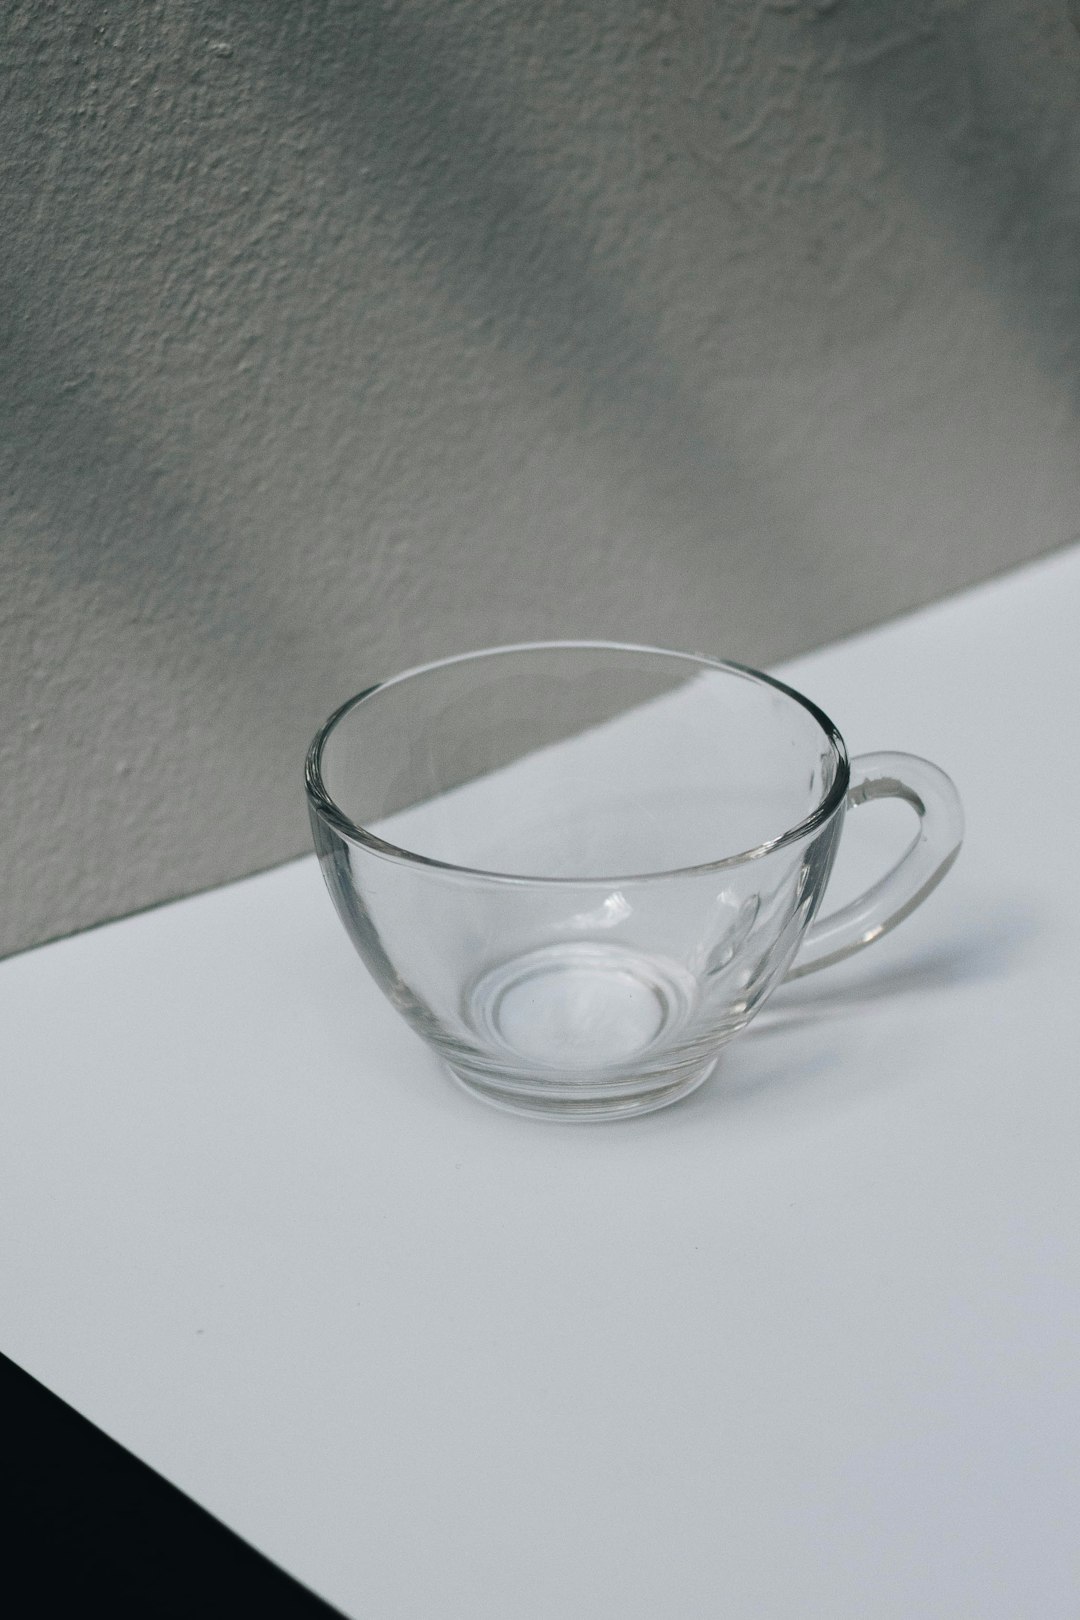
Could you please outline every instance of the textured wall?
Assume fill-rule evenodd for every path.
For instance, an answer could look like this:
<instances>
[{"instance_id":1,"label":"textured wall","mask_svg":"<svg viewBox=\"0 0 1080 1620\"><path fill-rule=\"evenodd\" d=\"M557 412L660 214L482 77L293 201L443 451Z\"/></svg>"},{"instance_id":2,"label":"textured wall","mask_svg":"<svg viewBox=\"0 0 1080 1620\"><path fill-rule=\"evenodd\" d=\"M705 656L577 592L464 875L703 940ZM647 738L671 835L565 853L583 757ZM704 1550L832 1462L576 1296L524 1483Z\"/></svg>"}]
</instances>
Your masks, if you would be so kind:
<instances>
[{"instance_id":1,"label":"textured wall","mask_svg":"<svg viewBox=\"0 0 1080 1620\"><path fill-rule=\"evenodd\" d=\"M1076 533L1080 226L1080 45L1067 0L466 0L225 0L7 0L0 16L3 346L0 514L4 899L0 951L276 861L307 844L298 773L307 735L334 702L380 673L465 645L558 632L654 639L763 662L867 623L1065 541Z\"/></svg>"}]
</instances>

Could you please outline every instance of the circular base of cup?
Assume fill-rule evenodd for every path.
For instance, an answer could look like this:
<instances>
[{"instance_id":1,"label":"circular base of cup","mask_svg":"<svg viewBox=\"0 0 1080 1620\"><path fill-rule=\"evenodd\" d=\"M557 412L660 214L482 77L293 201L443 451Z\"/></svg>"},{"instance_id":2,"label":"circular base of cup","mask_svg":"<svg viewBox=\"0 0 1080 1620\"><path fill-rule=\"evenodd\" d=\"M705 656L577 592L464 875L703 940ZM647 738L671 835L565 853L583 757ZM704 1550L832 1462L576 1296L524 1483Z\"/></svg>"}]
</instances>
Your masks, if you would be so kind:
<instances>
[{"instance_id":1,"label":"circular base of cup","mask_svg":"<svg viewBox=\"0 0 1080 1620\"><path fill-rule=\"evenodd\" d=\"M692 976L676 962L607 940L561 940L490 966L465 989L461 1008L479 1049L475 1058L443 1052L453 1075L471 1094L504 1109L534 1117L586 1121L634 1117L677 1101L699 1087L716 1063L715 1049L703 1062L699 1051L679 1059L676 1044L693 1011L697 988Z\"/></svg>"},{"instance_id":2,"label":"circular base of cup","mask_svg":"<svg viewBox=\"0 0 1080 1620\"><path fill-rule=\"evenodd\" d=\"M502 1082L496 1076L471 1073L456 1065L445 1065L453 1079L472 1096L503 1110L525 1116L565 1122L596 1122L636 1117L676 1103L696 1090L707 1080L718 1061L714 1054L705 1064L691 1072L644 1088L613 1087L610 1095L598 1095L594 1089L587 1095L575 1096L571 1085L556 1093L549 1085L531 1092L520 1080Z\"/></svg>"}]
</instances>

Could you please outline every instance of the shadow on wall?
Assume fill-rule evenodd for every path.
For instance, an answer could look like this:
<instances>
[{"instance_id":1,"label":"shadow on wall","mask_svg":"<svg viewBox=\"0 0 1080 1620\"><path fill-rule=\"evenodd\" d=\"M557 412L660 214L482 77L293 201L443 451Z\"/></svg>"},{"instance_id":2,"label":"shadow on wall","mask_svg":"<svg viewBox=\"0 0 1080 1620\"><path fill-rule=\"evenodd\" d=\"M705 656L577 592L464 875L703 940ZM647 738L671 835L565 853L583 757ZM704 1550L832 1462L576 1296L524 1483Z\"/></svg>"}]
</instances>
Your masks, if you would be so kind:
<instances>
[{"instance_id":1,"label":"shadow on wall","mask_svg":"<svg viewBox=\"0 0 1080 1620\"><path fill-rule=\"evenodd\" d=\"M763 264L771 250L783 266L776 304L800 301L799 277L809 278L812 307L823 308L859 276L860 265L874 258L883 284L893 275L894 314L914 290L904 259L917 249L920 219L924 238L941 238L965 267L971 284L994 300L1009 325L1021 330L1047 376L1063 380L1078 398L1080 201L1080 0L782 0L774 5L748 0L719 12L708 0L669 0L657 50L668 138L712 174L714 195L732 206ZM858 299L841 299L836 337L849 336L862 323ZM915 204L915 219L889 218L889 194Z\"/></svg>"},{"instance_id":2,"label":"shadow on wall","mask_svg":"<svg viewBox=\"0 0 1080 1620\"><path fill-rule=\"evenodd\" d=\"M611 100L627 80L602 68L593 118L563 99L590 57L605 63L605 34L633 31L619 6L391 5L362 29L349 2L331 7L317 59L311 57L303 13L288 1L233 0L230 12L258 42L260 55L284 92L301 61L308 61L295 120L305 127L353 229L362 229L376 175L378 203L409 272L473 339L513 353L525 369L541 376L541 392L569 402L568 421L604 440L628 469L648 466L651 483L705 508L717 481L739 477L730 445L722 442L661 336L655 310L640 285L640 267L617 222L604 181L619 184L616 166L605 176L605 150L620 119L630 146L640 141L632 100L615 109Z\"/></svg>"},{"instance_id":3,"label":"shadow on wall","mask_svg":"<svg viewBox=\"0 0 1080 1620\"><path fill-rule=\"evenodd\" d=\"M132 412L125 372L166 367L172 349L224 344L243 362L246 310L213 308L214 285L228 279L264 306L268 287L291 301L289 345L303 367L322 344L330 300L364 293L364 265L355 265L353 286L327 287L319 281L319 252L352 237L378 258L397 237L400 276L426 281L432 297L452 300L469 330L542 358L552 384L578 394L580 414L623 442L630 462L647 459L676 486L724 468L724 454L655 335L655 322L633 304L617 242L602 246L582 175L551 129L551 164L514 143L512 86L493 101L480 60L455 45L461 8L359 10L339 0L313 14L288 0L215 7L218 32L243 31L243 51L178 32L151 6L161 36L142 43L174 59L153 66L126 109L133 161L126 164L116 142L116 99L103 120L81 104L47 164L55 204L72 204L70 227L54 218L60 250L44 260L31 200L39 175L19 187L28 205L10 230L2 288L8 329L6 369L14 381L0 404L8 443L18 446L18 479L36 520L26 537L37 566L55 570L65 587L121 594L137 607L165 597L174 611L190 593L192 635L217 646L265 621L271 601L256 572L246 582L257 605L244 608L230 559L230 589L215 594L205 572L229 538L200 517L199 398L162 397L168 443L155 443L156 424ZM207 77L241 76L239 99L256 101L249 185L238 200L231 175L213 163L213 143L234 134ZM333 208L316 215L319 239L298 245L280 215L305 175L333 196ZM244 406L311 414L313 401L267 400L261 351L253 342ZM118 314L109 305L111 264L144 291L144 303ZM227 219L211 192L219 176L239 211ZM293 257L291 277L272 261L275 234ZM80 20L72 42L95 49L94 29ZM359 373L381 358L358 349L353 359ZM359 430L370 378L358 377ZM78 332L64 325L73 303L81 315ZM127 181L146 192L143 218ZM506 22L492 7L488 30ZM56 176L71 169L70 191ZM42 528L56 543L41 549Z\"/></svg>"},{"instance_id":4,"label":"shadow on wall","mask_svg":"<svg viewBox=\"0 0 1080 1620\"><path fill-rule=\"evenodd\" d=\"M970 266L971 275L997 303L1009 324L1020 328L1046 375L1065 380L1075 405L1080 402L1080 44L1060 0L988 0L958 5L926 0L839 0L827 13L833 53L826 70L840 73L853 114L879 135L911 194ZM1080 18L1078 0L1069 0L1074 18Z\"/></svg>"},{"instance_id":5,"label":"shadow on wall","mask_svg":"<svg viewBox=\"0 0 1080 1620\"><path fill-rule=\"evenodd\" d=\"M489 6L474 14L462 49L463 7L389 7L374 13L337 0L313 15L287 0L237 0L230 6L200 9L184 35L152 5L157 53L203 51L193 77L219 70L258 102L249 186L231 236L212 207L183 189L191 164L204 161L203 187L213 187L216 167L198 154L199 122L185 130L183 81L190 65L154 67L127 108L132 141L162 142L162 162L137 177L165 182L156 235L160 305L129 312L150 350L127 349L131 364L150 364L172 344L194 340L183 313L198 316L200 273L210 285L224 273L213 261L273 251L275 229L296 254L280 216L279 184L289 169L333 190L333 209L288 282L272 263L260 274L299 305L306 280L312 306L294 312L290 346L315 345L334 290L318 283L319 248L384 222L399 244L402 270L454 305L465 325L543 367L551 389L573 392L580 429L619 446L619 459L703 514L739 470L664 339L665 314L651 306L640 263L627 256L604 191L604 143L580 108L560 104L550 19ZM652 60L651 91L622 113L627 143L640 145L642 165L698 163L715 178L701 201L787 263L793 306L827 297L836 266L822 266L810 236L820 183L801 185L793 162L780 190L761 186L778 148L793 154L814 122L816 85L839 80L852 133L882 147L884 175L893 170L1029 341L1045 371L1078 384L1080 221L1080 45L1058 5L950 4L935 0L836 0L772 7L748 0L719 12L698 0L674 0L670 7L639 6L635 48ZM219 594L205 585L223 536L199 517L197 399L168 399L168 447L151 449L123 399L123 356L94 354L90 321L75 373L56 385L65 358L27 345L51 329L41 309L82 297L77 236L47 265L39 255L31 207L25 229L9 232L5 284L15 388L5 394L31 503L44 521L29 537L39 562L90 588L181 603L194 570L190 631L219 645L265 621L272 603L255 570L246 582L259 604L245 609L231 559ZM155 234L109 212L133 208L115 148L87 115L49 162L81 161L101 215L87 260L148 256ZM619 27L622 10L598 3L565 18L568 65ZM214 339L245 351L244 308L219 311ZM218 108L192 91L208 143L231 133ZM749 122L731 132L731 60L750 106ZM525 143L517 115L535 61L543 64ZM249 399L269 409L257 358L244 376ZM168 268L169 232L183 239L184 287ZM674 36L680 41L679 82L664 76ZM598 104L597 121L611 138L611 112ZM673 98L694 109L689 123L669 105ZM243 64L227 39L241 30ZM369 378L357 387L361 423ZM41 553L40 527L58 540ZM811 158L828 163L828 141ZM836 250L857 258L857 241Z\"/></svg>"},{"instance_id":6,"label":"shadow on wall","mask_svg":"<svg viewBox=\"0 0 1080 1620\"><path fill-rule=\"evenodd\" d=\"M1079 399L1075 355L1080 343L1080 45L1058 0L780 0L742 0L719 10L706 0L636 5L632 14L600 0L563 18L567 68L592 54L601 63L605 36L621 26L642 60L669 56L672 32L682 33L680 99L696 102L696 128L721 136L707 155L661 105L671 92L655 62L621 112L627 144L637 148L641 170L675 168L696 152L720 183L700 195L729 237L741 225L751 244L760 230L821 304L836 292L813 237L820 185L799 185L795 155L813 125L822 83L843 86L842 134L871 151L880 181L895 177L1015 325L1023 328L1047 375L1064 378ZM557 96L558 52L551 47L558 6L532 17L489 4L475 49L461 49L463 17L474 7L391 5L364 31L350 5L331 7L314 71L295 72L311 50L302 12L287 1L233 0L232 6L285 89L291 80L305 87L300 115L361 223L368 174L394 175L384 205L393 209L410 259L471 322L575 390L583 416L622 441L627 463L668 469L673 486L697 479L703 505L714 492L713 475L730 471L730 455L665 340L669 314L651 303L639 260L613 226L596 124L610 137L617 119L603 103L634 79L598 79L595 121ZM740 79L752 112L744 130L731 130L732 77ZM860 202L839 163L835 185L857 221ZM864 246L852 236L840 249L856 262ZM810 158L820 171L832 149L823 141ZM705 299L723 297L720 285L699 289ZM781 174L772 160L779 148L789 160ZM787 124L779 141L769 125Z\"/></svg>"}]
</instances>

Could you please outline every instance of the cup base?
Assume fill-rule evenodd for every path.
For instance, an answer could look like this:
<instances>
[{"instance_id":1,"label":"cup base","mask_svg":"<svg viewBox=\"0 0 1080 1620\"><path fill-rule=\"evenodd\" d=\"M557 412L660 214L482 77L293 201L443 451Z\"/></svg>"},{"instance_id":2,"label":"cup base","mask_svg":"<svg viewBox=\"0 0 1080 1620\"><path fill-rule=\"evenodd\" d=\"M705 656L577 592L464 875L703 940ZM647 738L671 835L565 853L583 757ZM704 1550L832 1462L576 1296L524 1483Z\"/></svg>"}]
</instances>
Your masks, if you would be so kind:
<instances>
[{"instance_id":1,"label":"cup base","mask_svg":"<svg viewBox=\"0 0 1080 1620\"><path fill-rule=\"evenodd\" d=\"M588 1096L576 1098L569 1090L561 1095L541 1094L531 1095L523 1089L506 1084L489 1075L481 1076L465 1072L460 1068L446 1063L450 1076L472 1096L503 1110L525 1116L565 1122L595 1122L636 1117L676 1103L693 1092L705 1082L716 1067L717 1058L714 1054L704 1065L690 1073L643 1090L617 1090L609 1097Z\"/></svg>"}]
</instances>

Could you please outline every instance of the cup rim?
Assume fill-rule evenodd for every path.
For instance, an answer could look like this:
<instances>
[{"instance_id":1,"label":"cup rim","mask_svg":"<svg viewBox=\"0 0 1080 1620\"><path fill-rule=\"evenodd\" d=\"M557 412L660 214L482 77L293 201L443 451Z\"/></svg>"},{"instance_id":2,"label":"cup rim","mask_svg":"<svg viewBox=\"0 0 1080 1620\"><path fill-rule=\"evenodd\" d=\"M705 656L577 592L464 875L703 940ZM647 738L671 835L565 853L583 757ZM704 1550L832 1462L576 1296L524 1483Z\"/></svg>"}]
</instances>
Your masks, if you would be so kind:
<instances>
[{"instance_id":1,"label":"cup rim","mask_svg":"<svg viewBox=\"0 0 1080 1620\"><path fill-rule=\"evenodd\" d=\"M311 808L341 837L395 863L426 867L463 877L511 885L576 886L638 883L709 874L761 858L801 840L830 821L846 797L850 778L849 758L844 740L834 723L812 700L777 678L739 662L653 645L586 639L568 639L504 644L447 656L411 668L366 687L338 706L314 735L305 759L305 789ZM334 729L354 709L380 691L420 675L477 659L524 652L552 652L562 650L638 653L674 658L731 673L775 689L798 704L816 721L835 753L837 768L832 785L809 814L786 831L752 848L703 863L640 873L576 876L559 876L501 872L449 862L392 844L349 818L328 792L322 774L322 753Z\"/></svg>"}]
</instances>

